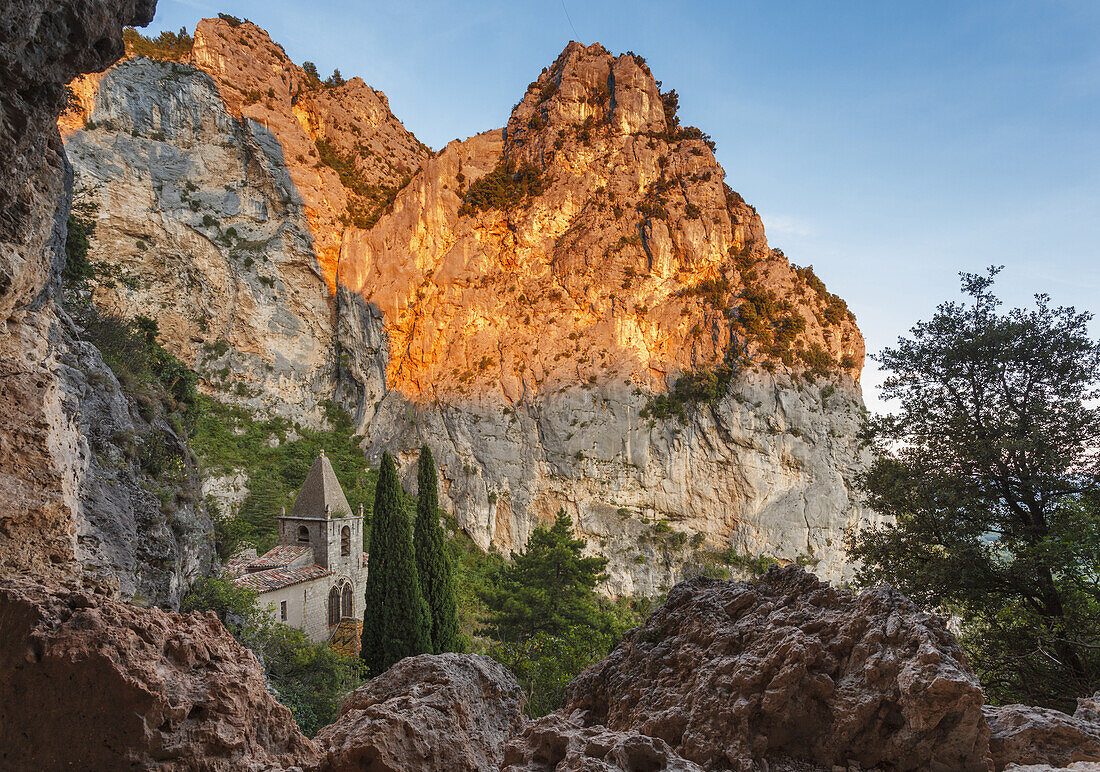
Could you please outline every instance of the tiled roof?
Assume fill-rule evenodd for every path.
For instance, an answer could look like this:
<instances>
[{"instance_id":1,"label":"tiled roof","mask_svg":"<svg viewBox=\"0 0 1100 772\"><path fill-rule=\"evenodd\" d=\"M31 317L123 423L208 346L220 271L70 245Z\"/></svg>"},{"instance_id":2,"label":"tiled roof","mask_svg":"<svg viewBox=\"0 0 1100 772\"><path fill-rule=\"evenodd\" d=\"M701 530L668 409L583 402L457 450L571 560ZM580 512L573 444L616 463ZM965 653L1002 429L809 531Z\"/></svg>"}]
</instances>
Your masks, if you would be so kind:
<instances>
[{"instance_id":1,"label":"tiled roof","mask_svg":"<svg viewBox=\"0 0 1100 772\"><path fill-rule=\"evenodd\" d=\"M298 559L311 553L313 549L309 546L293 545L279 545L247 564L246 570L253 571L286 566Z\"/></svg>"},{"instance_id":2,"label":"tiled roof","mask_svg":"<svg viewBox=\"0 0 1100 772\"><path fill-rule=\"evenodd\" d=\"M256 558L240 557L234 557L229 560L225 567L225 571L229 576L234 578L244 573L247 566Z\"/></svg>"},{"instance_id":3,"label":"tiled roof","mask_svg":"<svg viewBox=\"0 0 1100 772\"><path fill-rule=\"evenodd\" d=\"M342 517L351 515L351 509L330 462L323 452L313 464L302 486L293 506L291 514L295 516L308 517Z\"/></svg>"},{"instance_id":4,"label":"tiled roof","mask_svg":"<svg viewBox=\"0 0 1100 772\"><path fill-rule=\"evenodd\" d=\"M321 578L330 574L328 570L318 564L309 566L286 568L275 568L246 574L235 579L237 585L260 593L272 591L296 584Z\"/></svg>"}]
</instances>

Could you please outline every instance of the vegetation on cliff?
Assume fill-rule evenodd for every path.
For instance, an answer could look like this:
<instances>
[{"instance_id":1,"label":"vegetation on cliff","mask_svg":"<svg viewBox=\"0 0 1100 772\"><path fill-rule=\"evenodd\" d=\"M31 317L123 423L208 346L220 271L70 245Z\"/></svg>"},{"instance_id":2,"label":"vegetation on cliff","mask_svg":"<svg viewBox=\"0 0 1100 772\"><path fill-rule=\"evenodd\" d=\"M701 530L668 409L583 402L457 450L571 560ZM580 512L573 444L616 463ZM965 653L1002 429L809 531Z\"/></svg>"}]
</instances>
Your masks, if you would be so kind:
<instances>
[{"instance_id":1,"label":"vegetation on cliff","mask_svg":"<svg viewBox=\"0 0 1100 772\"><path fill-rule=\"evenodd\" d=\"M850 555L861 562L858 578L864 585L888 581L930 609L946 609L962 618L964 644L991 700L1046 705L1072 711L1075 698L1091 693L1100 683L1100 458L1097 454L1100 432L1100 345L1088 337L1089 314L1050 305L1048 296L1037 295L1035 308L1001 311L991 288L997 268L985 275L963 274L961 284L971 303L942 303L931 321L917 323L909 337L881 353L881 362L891 373L883 385L885 396L900 403L896 413L873 419L867 430L878 456L862 482L870 506L897 522L852 536Z\"/></svg>"},{"instance_id":2,"label":"vegetation on cliff","mask_svg":"<svg viewBox=\"0 0 1100 772\"><path fill-rule=\"evenodd\" d=\"M154 38L144 35L134 28L126 28L123 33L123 38L127 57L134 57L138 56L159 60L183 62L190 58L194 42L193 37L187 32L186 28L181 28L178 33L164 31Z\"/></svg>"},{"instance_id":3,"label":"vegetation on cliff","mask_svg":"<svg viewBox=\"0 0 1100 772\"><path fill-rule=\"evenodd\" d=\"M530 197L542 195L547 184L538 166L527 163L517 166L512 160L502 158L492 170L471 184L463 196L463 203L459 210L459 215L468 216L480 211L495 209L502 210L520 206Z\"/></svg>"}]
</instances>

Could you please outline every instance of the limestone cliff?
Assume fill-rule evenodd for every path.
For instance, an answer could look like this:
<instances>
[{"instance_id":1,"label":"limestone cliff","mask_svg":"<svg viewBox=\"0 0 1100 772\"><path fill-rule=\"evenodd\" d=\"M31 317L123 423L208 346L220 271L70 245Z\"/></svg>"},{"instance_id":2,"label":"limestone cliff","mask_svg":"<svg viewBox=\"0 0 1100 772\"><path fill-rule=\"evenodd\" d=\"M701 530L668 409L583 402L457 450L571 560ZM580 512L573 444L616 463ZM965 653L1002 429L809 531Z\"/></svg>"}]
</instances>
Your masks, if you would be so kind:
<instances>
[{"instance_id":1,"label":"limestone cliff","mask_svg":"<svg viewBox=\"0 0 1100 772\"><path fill-rule=\"evenodd\" d=\"M663 93L642 58L573 43L526 91L504 129L453 142L434 156L399 124L383 95L358 80L323 83L296 65L255 25L219 19L199 22L190 52L163 63L136 57L73 87L80 105L61 121L76 171L77 199L96 205L92 255L107 274L94 291L97 306L158 318L166 345L201 373L205 390L232 401L315 425L324 399L335 398L353 410L372 461L387 447L409 468L419 445L429 443L440 461L444 505L483 548L518 549L535 526L565 507L595 549L609 556L611 593L657 592L714 551L802 560L833 579L844 576L842 530L869 517L850 500L849 483L862 464L854 437L861 407L858 378L864 355L862 338L847 307L813 275L767 247L762 220L728 185L706 134L678 123L675 93Z\"/></svg>"},{"instance_id":2,"label":"limestone cliff","mask_svg":"<svg viewBox=\"0 0 1100 772\"><path fill-rule=\"evenodd\" d=\"M0 448L0 571L79 580L89 585L169 604L176 603L192 577L206 570L212 553L204 511L187 492L198 487L179 439L155 405L140 405L126 396L94 347L80 340L81 331L57 303L60 271L64 263L71 176L55 121L66 102L65 84L80 73L104 70L123 54L122 25L149 23L156 3L146 0L94 0L78 4L49 0L6 2L0 12L0 218L0 407L4 417ZM148 471L139 461L146 436L155 436L159 451L178 451L179 477L170 489L153 489Z\"/></svg>"}]
</instances>

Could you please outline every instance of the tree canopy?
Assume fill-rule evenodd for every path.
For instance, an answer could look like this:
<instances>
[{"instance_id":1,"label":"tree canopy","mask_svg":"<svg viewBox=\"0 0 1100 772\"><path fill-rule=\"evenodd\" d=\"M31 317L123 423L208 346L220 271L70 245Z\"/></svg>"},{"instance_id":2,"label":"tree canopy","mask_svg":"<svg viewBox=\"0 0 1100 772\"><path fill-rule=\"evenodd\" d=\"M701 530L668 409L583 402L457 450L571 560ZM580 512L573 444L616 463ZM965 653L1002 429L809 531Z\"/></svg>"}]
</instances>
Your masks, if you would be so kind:
<instances>
[{"instance_id":1,"label":"tree canopy","mask_svg":"<svg viewBox=\"0 0 1100 772\"><path fill-rule=\"evenodd\" d=\"M1037 295L1034 308L1003 311L991 288L999 269L991 268L986 275L962 274L962 287L970 302L941 304L930 321L917 323L910 337L883 351L878 360L890 373L882 387L885 398L899 402L897 412L870 420L867 435L875 451L875 461L861 482L870 506L895 522L849 536L850 556L861 561L858 583L890 582L927 607L958 614L964 623L963 642L991 700L1028 702L1072 709L1074 698L1100 687L1100 409L1100 346L1088 337L1089 314L1067 307L1053 307L1047 295Z\"/></svg>"}]
</instances>

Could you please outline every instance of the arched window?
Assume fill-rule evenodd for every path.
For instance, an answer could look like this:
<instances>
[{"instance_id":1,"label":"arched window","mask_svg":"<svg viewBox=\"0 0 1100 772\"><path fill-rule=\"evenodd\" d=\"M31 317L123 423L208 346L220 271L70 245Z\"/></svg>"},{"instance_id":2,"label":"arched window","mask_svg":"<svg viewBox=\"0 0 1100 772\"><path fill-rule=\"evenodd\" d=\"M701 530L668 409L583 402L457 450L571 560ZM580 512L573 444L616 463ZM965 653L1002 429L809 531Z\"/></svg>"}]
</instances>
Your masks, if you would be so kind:
<instances>
[{"instance_id":1,"label":"arched window","mask_svg":"<svg viewBox=\"0 0 1100 772\"><path fill-rule=\"evenodd\" d=\"M351 617L354 615L352 601L352 588L350 584L345 584L342 593L342 611L344 617Z\"/></svg>"},{"instance_id":2,"label":"arched window","mask_svg":"<svg viewBox=\"0 0 1100 772\"><path fill-rule=\"evenodd\" d=\"M349 556L351 553L350 543L351 545L351 534L350 527L345 525L341 531L341 556Z\"/></svg>"},{"instance_id":3,"label":"arched window","mask_svg":"<svg viewBox=\"0 0 1100 772\"><path fill-rule=\"evenodd\" d=\"M334 586L330 591L328 599L328 623L330 627L339 624L341 616L340 611L340 604L341 600L338 588Z\"/></svg>"},{"instance_id":4,"label":"arched window","mask_svg":"<svg viewBox=\"0 0 1100 772\"><path fill-rule=\"evenodd\" d=\"M310 544L310 535L308 527L303 525L298 528L297 543L300 544Z\"/></svg>"}]
</instances>

